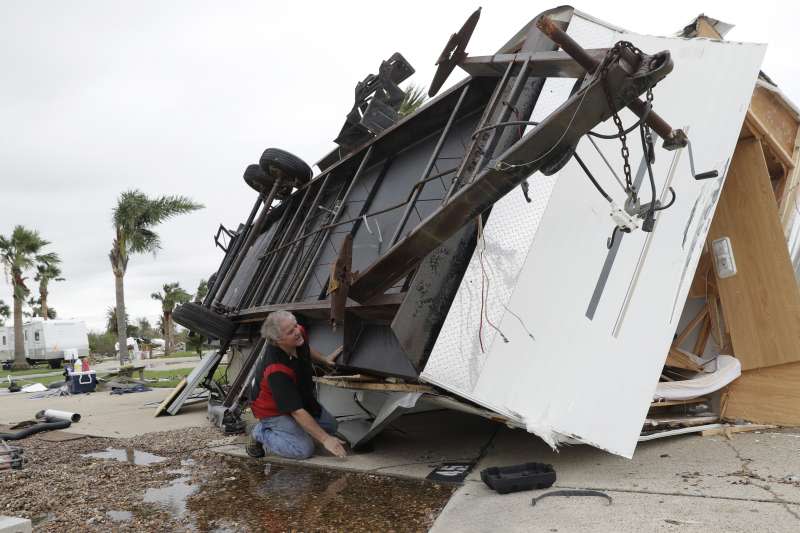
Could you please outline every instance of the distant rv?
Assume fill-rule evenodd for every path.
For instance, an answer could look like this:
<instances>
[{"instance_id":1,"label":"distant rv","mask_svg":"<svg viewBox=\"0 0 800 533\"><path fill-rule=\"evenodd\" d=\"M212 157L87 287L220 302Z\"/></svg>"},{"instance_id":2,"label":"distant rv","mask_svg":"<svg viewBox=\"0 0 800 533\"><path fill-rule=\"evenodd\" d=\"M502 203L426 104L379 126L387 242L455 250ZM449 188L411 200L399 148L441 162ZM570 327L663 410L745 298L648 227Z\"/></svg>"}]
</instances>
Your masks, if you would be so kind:
<instances>
[{"instance_id":1,"label":"distant rv","mask_svg":"<svg viewBox=\"0 0 800 533\"><path fill-rule=\"evenodd\" d=\"M85 322L73 320L46 320L36 317L23 324L23 341L26 359L29 364L47 361L52 368L59 368L66 354L76 354L80 356L89 355L88 334ZM0 327L0 361L14 360L14 330L13 326Z\"/></svg>"}]
</instances>

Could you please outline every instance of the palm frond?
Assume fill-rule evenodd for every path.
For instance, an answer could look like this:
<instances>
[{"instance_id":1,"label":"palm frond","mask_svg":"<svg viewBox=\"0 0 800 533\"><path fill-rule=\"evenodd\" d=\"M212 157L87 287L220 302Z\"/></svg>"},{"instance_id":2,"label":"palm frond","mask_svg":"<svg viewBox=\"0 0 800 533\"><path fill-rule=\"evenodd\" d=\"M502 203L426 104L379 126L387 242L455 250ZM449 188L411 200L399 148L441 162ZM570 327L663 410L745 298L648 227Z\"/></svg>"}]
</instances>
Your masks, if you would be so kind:
<instances>
[{"instance_id":1,"label":"palm frond","mask_svg":"<svg viewBox=\"0 0 800 533\"><path fill-rule=\"evenodd\" d=\"M402 118L414 112L418 108L425 103L427 99L427 95L425 90L422 86L418 86L414 84L410 84L405 91L405 96L398 110L398 113Z\"/></svg>"}]
</instances>

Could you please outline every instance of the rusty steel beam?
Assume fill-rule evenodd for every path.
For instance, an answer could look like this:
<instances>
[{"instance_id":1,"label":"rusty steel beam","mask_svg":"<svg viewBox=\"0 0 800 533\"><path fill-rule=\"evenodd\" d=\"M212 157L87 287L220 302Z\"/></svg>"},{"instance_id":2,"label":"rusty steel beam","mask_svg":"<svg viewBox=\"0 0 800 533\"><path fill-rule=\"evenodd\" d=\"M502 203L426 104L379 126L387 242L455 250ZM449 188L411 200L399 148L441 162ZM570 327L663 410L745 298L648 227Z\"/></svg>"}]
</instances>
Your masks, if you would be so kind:
<instances>
[{"instance_id":1,"label":"rusty steel beam","mask_svg":"<svg viewBox=\"0 0 800 533\"><path fill-rule=\"evenodd\" d=\"M537 27L591 74L595 72L600 63L597 59L590 54L565 32L549 17L545 16L538 20ZM688 144L688 138L683 130L675 130L661 117L652 109L647 115L645 122L664 140L663 147L668 150L672 150L684 147ZM646 111L646 103L637 97L628 104L628 108L640 118L644 116Z\"/></svg>"},{"instance_id":2,"label":"rusty steel beam","mask_svg":"<svg viewBox=\"0 0 800 533\"><path fill-rule=\"evenodd\" d=\"M394 282L413 268L421 258L428 254L463 226L490 207L498 200L536 171L554 172L569 159L580 138L593 128L610 117L612 112L603 86L608 86L612 94L611 102L615 109L620 109L661 80L672 70L673 65L668 50L652 56L642 55L639 65L632 65L619 58L611 63L604 78L594 75L586 85L483 170L472 183L466 185L445 204L418 225L406 238L395 245L361 274L351 286L350 296L357 301L366 302L388 289Z\"/></svg>"},{"instance_id":3,"label":"rusty steel beam","mask_svg":"<svg viewBox=\"0 0 800 533\"><path fill-rule=\"evenodd\" d=\"M469 57L459 63L459 67L472 76L485 77L501 77L510 63L521 64L530 59L529 75L537 77L556 77L579 78L587 73L587 69L565 52L554 51L556 52L543 52L504 54L497 54L490 56L475 56ZM608 48L584 50L588 55L599 62L607 53Z\"/></svg>"}]
</instances>

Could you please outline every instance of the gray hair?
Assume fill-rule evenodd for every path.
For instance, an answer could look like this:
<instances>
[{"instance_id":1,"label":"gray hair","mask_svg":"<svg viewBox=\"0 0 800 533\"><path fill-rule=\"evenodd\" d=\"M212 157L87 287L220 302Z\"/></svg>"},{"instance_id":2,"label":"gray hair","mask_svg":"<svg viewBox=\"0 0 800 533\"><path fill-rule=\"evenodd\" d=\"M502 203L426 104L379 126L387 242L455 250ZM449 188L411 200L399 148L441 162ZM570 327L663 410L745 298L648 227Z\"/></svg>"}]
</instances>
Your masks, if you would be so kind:
<instances>
[{"instance_id":1,"label":"gray hair","mask_svg":"<svg viewBox=\"0 0 800 533\"><path fill-rule=\"evenodd\" d=\"M296 317L290 312L283 310L279 310L269 314L263 323L260 330L261 336L269 342L273 344L282 336L281 325L288 320L296 323Z\"/></svg>"}]
</instances>

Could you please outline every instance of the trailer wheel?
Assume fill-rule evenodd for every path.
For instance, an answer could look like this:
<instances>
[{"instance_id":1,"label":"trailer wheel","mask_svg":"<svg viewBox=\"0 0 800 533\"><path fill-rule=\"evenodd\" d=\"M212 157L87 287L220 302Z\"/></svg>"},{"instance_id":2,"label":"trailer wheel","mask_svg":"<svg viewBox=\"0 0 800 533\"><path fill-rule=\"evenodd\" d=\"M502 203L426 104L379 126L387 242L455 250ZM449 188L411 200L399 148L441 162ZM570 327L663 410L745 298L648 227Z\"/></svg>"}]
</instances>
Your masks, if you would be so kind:
<instances>
[{"instance_id":1,"label":"trailer wheel","mask_svg":"<svg viewBox=\"0 0 800 533\"><path fill-rule=\"evenodd\" d=\"M244 181L252 188L258 192L264 194L268 193L272 187L274 182L274 177L268 174L257 164L251 164L246 169L243 176Z\"/></svg>"},{"instance_id":2,"label":"trailer wheel","mask_svg":"<svg viewBox=\"0 0 800 533\"><path fill-rule=\"evenodd\" d=\"M62 361L60 360L49 360L48 363L51 369L58 369L62 367Z\"/></svg>"},{"instance_id":3,"label":"trailer wheel","mask_svg":"<svg viewBox=\"0 0 800 533\"><path fill-rule=\"evenodd\" d=\"M26 363L27 361L28 365L33 366L36 364L36 361L30 358L26 358Z\"/></svg>"},{"instance_id":4,"label":"trailer wheel","mask_svg":"<svg viewBox=\"0 0 800 533\"><path fill-rule=\"evenodd\" d=\"M266 174L294 182L294 186L299 186L309 181L312 176L312 171L309 165L305 163L302 159L286 151L276 148L267 148L263 153L260 160L260 166Z\"/></svg>"}]
</instances>

